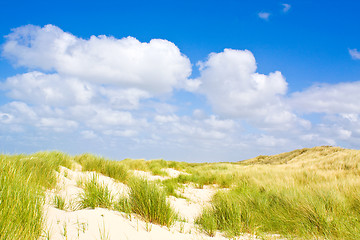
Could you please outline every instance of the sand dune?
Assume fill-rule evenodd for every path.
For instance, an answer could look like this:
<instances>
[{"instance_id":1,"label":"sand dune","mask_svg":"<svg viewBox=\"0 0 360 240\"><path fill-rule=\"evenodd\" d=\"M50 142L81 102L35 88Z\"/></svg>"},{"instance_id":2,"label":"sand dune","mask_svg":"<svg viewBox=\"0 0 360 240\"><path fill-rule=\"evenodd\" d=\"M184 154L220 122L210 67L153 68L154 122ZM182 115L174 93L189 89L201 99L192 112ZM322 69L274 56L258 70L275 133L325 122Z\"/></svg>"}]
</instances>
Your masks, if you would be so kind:
<instances>
[{"instance_id":1,"label":"sand dune","mask_svg":"<svg viewBox=\"0 0 360 240\"><path fill-rule=\"evenodd\" d=\"M79 170L72 170L62 167L58 176L58 183L56 188L46 192L45 214L46 230L43 240L47 238L54 239L81 239L85 240L98 239L160 239L228 239L219 232L214 237L210 237L198 229L194 223L194 219L199 215L203 207L208 205L211 198L217 189L211 186L206 186L202 189L198 189L191 185L186 185L181 191L181 195L187 199L177 198L172 196L168 198L172 206L179 214L181 219L186 220L176 222L173 226L169 227L160 226L155 224L147 223L135 214L131 214L131 218L127 214L107 209L100 208L76 210L76 204L83 190L79 185L96 174L98 174L98 181L108 186L110 190L115 197L124 196L128 194L129 188L125 184L114 181L113 179L94 172L82 172ZM139 171L134 171L135 176L146 178L149 180L163 180L170 177L175 177L182 173L173 169L166 169L169 177L154 176L147 172ZM62 210L55 208L53 201L55 195L62 196L66 201L68 210ZM256 239L256 236L244 235L235 239Z\"/></svg>"}]
</instances>

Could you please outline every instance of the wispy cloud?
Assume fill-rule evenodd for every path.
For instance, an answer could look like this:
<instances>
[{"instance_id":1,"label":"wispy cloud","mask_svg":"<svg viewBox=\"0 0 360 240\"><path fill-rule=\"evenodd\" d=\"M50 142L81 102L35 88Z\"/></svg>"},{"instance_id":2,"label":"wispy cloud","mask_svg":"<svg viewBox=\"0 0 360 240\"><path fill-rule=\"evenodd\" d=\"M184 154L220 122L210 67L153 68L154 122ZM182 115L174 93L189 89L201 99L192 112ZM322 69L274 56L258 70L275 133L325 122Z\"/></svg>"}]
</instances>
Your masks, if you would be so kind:
<instances>
[{"instance_id":1,"label":"wispy cloud","mask_svg":"<svg viewBox=\"0 0 360 240\"><path fill-rule=\"evenodd\" d=\"M283 5L282 3L283 9L281 10L285 13L289 11L291 7L291 5L286 3L284 3Z\"/></svg>"},{"instance_id":2,"label":"wispy cloud","mask_svg":"<svg viewBox=\"0 0 360 240\"><path fill-rule=\"evenodd\" d=\"M354 60L359 60L360 58L360 52L356 49L349 49L349 53Z\"/></svg>"},{"instance_id":3,"label":"wispy cloud","mask_svg":"<svg viewBox=\"0 0 360 240\"><path fill-rule=\"evenodd\" d=\"M268 21L271 14L268 12L259 12L258 15L258 17L264 20Z\"/></svg>"}]
</instances>

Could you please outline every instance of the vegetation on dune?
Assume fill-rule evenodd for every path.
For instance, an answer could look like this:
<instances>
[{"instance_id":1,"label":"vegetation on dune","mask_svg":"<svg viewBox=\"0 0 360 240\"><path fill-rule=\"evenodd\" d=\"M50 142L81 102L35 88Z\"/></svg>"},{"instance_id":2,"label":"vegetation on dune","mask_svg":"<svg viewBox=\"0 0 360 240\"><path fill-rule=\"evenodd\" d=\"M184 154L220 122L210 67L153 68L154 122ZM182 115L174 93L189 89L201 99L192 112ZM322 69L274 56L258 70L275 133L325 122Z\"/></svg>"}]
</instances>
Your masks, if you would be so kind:
<instances>
[{"instance_id":1,"label":"vegetation on dune","mask_svg":"<svg viewBox=\"0 0 360 240\"><path fill-rule=\"evenodd\" d=\"M172 168L178 170L182 170L187 169L192 166L198 164L193 164L184 162L166 161L162 159L153 160L149 160L137 159L136 160L130 159L126 159L119 162L123 164L132 170L139 170L143 171L150 172L154 175L167 176L167 173L161 169L168 168Z\"/></svg>"},{"instance_id":2,"label":"vegetation on dune","mask_svg":"<svg viewBox=\"0 0 360 240\"><path fill-rule=\"evenodd\" d=\"M319 169L342 169L346 170L346 168L350 169L354 169L354 164L357 165L360 163L356 160L359 154L358 150L343 149L339 147L323 146L318 147L298 149L290 152L287 152L271 156L267 156L261 155L252 159L247 160L239 162L237 164L246 165L279 165L286 164L297 165L301 165L301 167L307 167ZM351 164L348 167L347 164Z\"/></svg>"},{"instance_id":3,"label":"vegetation on dune","mask_svg":"<svg viewBox=\"0 0 360 240\"><path fill-rule=\"evenodd\" d=\"M360 239L360 151L331 147L316 147L297 150L272 156L263 156L236 163L188 163L159 160L134 160L112 161L89 154L84 154L73 157L59 152L41 152L29 155L0 155L0 239L38 239L42 233L44 225L43 213L44 195L45 190L54 188L57 183L57 173L61 166L71 168L75 162L79 163L84 171L94 171L128 184L130 188L129 196L115 200L107 187L99 182L95 174L91 179L83 183L84 193L79 204L83 207L103 207L118 210L129 214L136 213L148 222L169 226L176 222L177 216L167 200L168 195L179 197L177 189L187 183L194 184L201 188L205 185L214 184L227 190L219 190L211 201L211 207L204 208L202 213L196 220L197 225L211 236L220 230L230 237L246 232L258 234L280 234L291 239ZM164 176L166 175L164 168L172 168L185 172L177 177L155 182L134 178L129 170L141 170ZM56 195L53 200L58 208L67 209L66 200Z\"/></svg>"},{"instance_id":4,"label":"vegetation on dune","mask_svg":"<svg viewBox=\"0 0 360 240\"><path fill-rule=\"evenodd\" d=\"M220 192L213 197L211 207L204 209L203 213L196 221L202 229L210 235L214 234L216 230L224 231L230 236L235 236L241 232L262 233L277 233L289 238L312 239L360 239L360 206L359 202L360 190L360 178L359 170L360 158L359 151L327 147L316 147L318 148L299 150L279 155L286 158L292 155L292 159L283 160L277 155L268 157L265 163L263 157L257 158L258 164L253 160L234 166L236 173L231 181L233 185L232 190L225 192Z\"/></svg>"},{"instance_id":5,"label":"vegetation on dune","mask_svg":"<svg viewBox=\"0 0 360 240\"><path fill-rule=\"evenodd\" d=\"M171 226L177 218L177 215L170 205L171 204L167 201L165 192L161 189L154 183L148 181L144 179L133 178L129 183L130 190L129 199L129 204L131 208L131 211L143 217L147 222L154 223L167 226Z\"/></svg>"},{"instance_id":6,"label":"vegetation on dune","mask_svg":"<svg viewBox=\"0 0 360 240\"><path fill-rule=\"evenodd\" d=\"M80 196L80 208L91 208L93 209L97 207L112 209L113 205L113 199L114 201L112 194L109 189L105 184L99 182L98 175L94 174L93 175L90 180L86 181L84 184L84 191Z\"/></svg>"},{"instance_id":7,"label":"vegetation on dune","mask_svg":"<svg viewBox=\"0 0 360 240\"><path fill-rule=\"evenodd\" d=\"M32 155L0 155L0 239L38 239L43 230L43 213L44 193L45 189L54 188L57 180L55 171L58 171L60 166L71 167L71 161L67 155L59 152L40 152Z\"/></svg>"},{"instance_id":8,"label":"vegetation on dune","mask_svg":"<svg viewBox=\"0 0 360 240\"><path fill-rule=\"evenodd\" d=\"M107 159L90 154L87 153L85 154L75 156L74 160L79 163L82 167L82 171L95 171L104 175L112 178L121 182L126 182L126 181L129 176L128 168L123 164L117 161L107 160Z\"/></svg>"},{"instance_id":9,"label":"vegetation on dune","mask_svg":"<svg viewBox=\"0 0 360 240\"><path fill-rule=\"evenodd\" d=\"M59 195L55 195L53 199L53 203L55 207L61 210L66 210L68 206L67 206L65 198Z\"/></svg>"},{"instance_id":10,"label":"vegetation on dune","mask_svg":"<svg viewBox=\"0 0 360 240\"><path fill-rule=\"evenodd\" d=\"M183 185L180 185L176 178L171 178L158 182L163 186L164 192L165 190L166 195L171 196L173 196L179 198L181 197L181 195L177 193L178 188L179 188Z\"/></svg>"},{"instance_id":11,"label":"vegetation on dune","mask_svg":"<svg viewBox=\"0 0 360 240\"><path fill-rule=\"evenodd\" d=\"M359 239L360 217L358 202L358 192L352 192L354 186L349 187L341 186L345 188L341 190L335 190L330 187L326 188L322 187L314 188L316 186L309 187L299 185L290 188L284 185L282 186L269 184L266 186L253 182L247 182L228 192L220 192L213 197L212 206L204 210L201 216L197 219L197 223L209 234L213 234L215 230L220 230L225 232L230 236L238 235L242 232L261 233L277 233L289 238L314 239Z\"/></svg>"}]
</instances>

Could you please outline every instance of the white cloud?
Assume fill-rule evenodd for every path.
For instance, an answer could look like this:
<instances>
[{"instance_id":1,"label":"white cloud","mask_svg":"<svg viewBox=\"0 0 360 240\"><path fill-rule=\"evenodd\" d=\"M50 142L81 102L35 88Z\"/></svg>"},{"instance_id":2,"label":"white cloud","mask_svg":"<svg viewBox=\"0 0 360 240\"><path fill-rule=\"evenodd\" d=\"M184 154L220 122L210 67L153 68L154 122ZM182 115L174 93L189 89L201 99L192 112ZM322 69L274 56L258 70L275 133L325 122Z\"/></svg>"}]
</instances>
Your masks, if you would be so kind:
<instances>
[{"instance_id":1,"label":"white cloud","mask_svg":"<svg viewBox=\"0 0 360 240\"><path fill-rule=\"evenodd\" d=\"M126 129L128 130L108 130L104 131L105 136L106 135L109 135L121 137L132 137L137 135L138 134L137 131L133 130Z\"/></svg>"},{"instance_id":2,"label":"white cloud","mask_svg":"<svg viewBox=\"0 0 360 240\"><path fill-rule=\"evenodd\" d=\"M94 131L90 130L85 130L80 132L83 137L83 138L88 139L96 139L97 137L96 133Z\"/></svg>"},{"instance_id":3,"label":"white cloud","mask_svg":"<svg viewBox=\"0 0 360 240\"><path fill-rule=\"evenodd\" d=\"M277 147L281 146L286 145L287 141L287 139L275 138L274 136L266 135L262 135L257 138L256 142L259 146L266 147Z\"/></svg>"},{"instance_id":4,"label":"white cloud","mask_svg":"<svg viewBox=\"0 0 360 240\"><path fill-rule=\"evenodd\" d=\"M5 114L11 116L11 122L14 123L32 123L38 120L38 116L36 112L30 107L25 103L16 101L14 101L9 103L2 106L1 107L3 114Z\"/></svg>"},{"instance_id":5,"label":"white cloud","mask_svg":"<svg viewBox=\"0 0 360 240\"><path fill-rule=\"evenodd\" d=\"M105 100L112 108L117 109L137 109L139 106L139 102L141 99L145 99L150 97L150 94L145 91L139 89L133 88L124 89L118 88L104 87L100 87L100 93L107 99Z\"/></svg>"},{"instance_id":6,"label":"white cloud","mask_svg":"<svg viewBox=\"0 0 360 240\"><path fill-rule=\"evenodd\" d=\"M21 74L8 78L3 85L3 89L8 90L8 96L14 99L23 101L34 104L42 104L52 106L64 106L78 104L88 104L95 95L94 87L91 84L80 81L78 79L67 77L62 77L57 74L46 74L35 71L30 73Z\"/></svg>"},{"instance_id":7,"label":"white cloud","mask_svg":"<svg viewBox=\"0 0 360 240\"><path fill-rule=\"evenodd\" d=\"M360 58L360 52L356 49L349 49L349 54L351 55L352 59L357 60L359 60Z\"/></svg>"},{"instance_id":8,"label":"white cloud","mask_svg":"<svg viewBox=\"0 0 360 240\"><path fill-rule=\"evenodd\" d=\"M291 7L291 5L286 3L284 3L282 4L283 8L282 11L285 13L289 11Z\"/></svg>"},{"instance_id":9,"label":"white cloud","mask_svg":"<svg viewBox=\"0 0 360 240\"><path fill-rule=\"evenodd\" d=\"M89 122L93 127L100 128L103 126L108 126L129 125L133 125L135 121L133 118L131 113L129 112L113 110L108 108L96 108L92 107L92 110L93 108L95 114L92 115L90 120L89 121Z\"/></svg>"},{"instance_id":10,"label":"white cloud","mask_svg":"<svg viewBox=\"0 0 360 240\"><path fill-rule=\"evenodd\" d=\"M78 127L78 123L72 120L63 119L59 118L41 118L39 122L36 123L36 124L39 128L48 129L50 128L51 129L57 132L70 131L72 131Z\"/></svg>"},{"instance_id":11,"label":"white cloud","mask_svg":"<svg viewBox=\"0 0 360 240\"><path fill-rule=\"evenodd\" d=\"M14 117L10 114L6 113L4 113L0 112L0 122L4 124L6 124L11 123Z\"/></svg>"},{"instance_id":12,"label":"white cloud","mask_svg":"<svg viewBox=\"0 0 360 240\"><path fill-rule=\"evenodd\" d=\"M214 129L221 130L229 130L233 129L235 125L234 121L229 119L221 120L217 117L213 115L211 115L210 118L204 120L204 123L208 125Z\"/></svg>"},{"instance_id":13,"label":"white cloud","mask_svg":"<svg viewBox=\"0 0 360 240\"><path fill-rule=\"evenodd\" d=\"M106 129L110 128L116 130L117 127L132 126L136 126L140 124L144 125L147 123L143 120L134 118L131 112L127 111L120 111L109 107L105 105L94 104L92 105L83 105L85 106L78 105L68 108L68 114L72 116L72 118L83 123L88 127L92 129Z\"/></svg>"},{"instance_id":14,"label":"white cloud","mask_svg":"<svg viewBox=\"0 0 360 240\"><path fill-rule=\"evenodd\" d=\"M6 41L3 47L3 55L13 61L15 65L47 71L54 71L63 76L69 76L99 84L111 84L127 88L134 88L141 89L153 94L159 94L171 92L174 87L196 88L197 83L187 79L191 73L191 65L189 59L180 52L176 45L166 40L158 39L154 39L147 43L143 43L132 37L117 39L113 37L101 36L92 36L87 40L79 38L52 25L47 25L42 28L37 26L28 25L22 27L16 28L6 37Z\"/></svg>"},{"instance_id":15,"label":"white cloud","mask_svg":"<svg viewBox=\"0 0 360 240\"><path fill-rule=\"evenodd\" d=\"M77 127L75 123L87 128L83 132L85 137L92 137L91 131L100 129L103 133L126 137L133 136L140 126L146 126L146 119L136 119L130 111L137 110L141 101L171 93L174 88L183 88L189 91L193 91L198 87L199 81L188 79L191 72L191 64L188 58L182 54L176 45L166 40L154 39L147 43L142 43L131 37L119 39L105 36L93 36L88 39L81 39L52 25L41 27L28 25L14 29L6 38L6 42L3 46L2 56L12 60L15 65L27 67L33 71L7 78L1 87L9 98L16 100L16 104L26 106L32 113L31 121L25 123L29 125L60 131L66 127L72 128ZM25 109L16 108L12 110L8 108L3 112L2 121L10 115L13 123L21 119L29 119L29 116L24 116ZM155 107L157 111L164 111L168 104L159 102ZM133 129L126 131L122 130L123 125ZM59 123L55 125L55 119L59 119Z\"/></svg>"},{"instance_id":16,"label":"white cloud","mask_svg":"<svg viewBox=\"0 0 360 240\"><path fill-rule=\"evenodd\" d=\"M169 141L173 141L175 135L176 137L176 141L182 141L192 143L190 142L203 141L210 142L214 140L223 140L226 138L231 139L232 131L237 127L234 121L230 119L220 119L216 116L212 115L208 117L204 117L203 119L198 119L185 116L181 117L173 114L171 115L157 115L154 117L155 125L157 132L161 132L164 137L167 136Z\"/></svg>"},{"instance_id":17,"label":"white cloud","mask_svg":"<svg viewBox=\"0 0 360 240\"><path fill-rule=\"evenodd\" d=\"M268 12L259 12L258 15L258 17L264 20L268 21L271 14Z\"/></svg>"},{"instance_id":18,"label":"white cloud","mask_svg":"<svg viewBox=\"0 0 360 240\"><path fill-rule=\"evenodd\" d=\"M200 76L196 79L188 79L192 68L189 60L172 42L156 39L144 44L131 37L120 39L103 36L81 39L50 24L42 28L30 25L12 30L3 47L3 55L15 64L30 69L27 73L15 75L6 79L0 87L10 100L0 107L0 129L4 136L12 136L15 143L19 142L16 134L30 140L31 144L47 148L48 139L52 138L54 149L61 143L76 148L78 139L94 139L95 145L82 147L88 151L102 151L110 148L118 158L118 148L127 153L137 153L137 157L156 156L179 160L205 160L239 160L247 158L239 152L249 155L267 154L271 151L286 151L298 147L339 143L357 147L360 137L360 109L357 96L360 91L360 82L319 85L288 95L286 79L279 70L264 75L258 73L256 59L250 51L226 49L219 53L212 53L204 62L199 62ZM355 48L348 52L356 57L359 53ZM309 122L306 118L311 119L313 112L317 121ZM175 91L176 87L189 92ZM284 4L284 10L289 7Z\"/></svg>"},{"instance_id":19,"label":"white cloud","mask_svg":"<svg viewBox=\"0 0 360 240\"><path fill-rule=\"evenodd\" d=\"M256 73L256 62L252 53L247 50L242 51L238 50L226 49L223 52L210 54L207 62L199 62L201 76L198 80L202 81L198 91L205 95L213 108L214 112L226 118L236 118L248 120L253 123L263 128L279 126L284 129L291 127L299 119L291 111L290 107L286 105L282 98L287 93L287 83L282 75L279 71L274 72L267 75Z\"/></svg>"},{"instance_id":20,"label":"white cloud","mask_svg":"<svg viewBox=\"0 0 360 240\"><path fill-rule=\"evenodd\" d=\"M325 84L317 85L313 86L306 90L301 92L297 92L293 93L291 97L289 102L297 111L305 113L316 113L339 114L359 114L360 112L359 98L360 86L360 81L355 82L332 84Z\"/></svg>"},{"instance_id":21,"label":"white cloud","mask_svg":"<svg viewBox=\"0 0 360 240\"><path fill-rule=\"evenodd\" d=\"M176 122L180 119L179 118L178 116L173 114L174 115L156 115L154 119L157 122L161 124L166 123L172 122Z\"/></svg>"}]
</instances>

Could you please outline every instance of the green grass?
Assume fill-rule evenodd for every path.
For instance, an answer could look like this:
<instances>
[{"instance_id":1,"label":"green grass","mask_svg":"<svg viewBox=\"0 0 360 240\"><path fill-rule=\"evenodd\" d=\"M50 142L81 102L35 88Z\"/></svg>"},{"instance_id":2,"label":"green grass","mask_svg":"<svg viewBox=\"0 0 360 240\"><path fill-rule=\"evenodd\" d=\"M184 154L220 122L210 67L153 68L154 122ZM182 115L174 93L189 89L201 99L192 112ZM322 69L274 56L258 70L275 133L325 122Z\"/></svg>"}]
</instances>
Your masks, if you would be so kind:
<instances>
[{"instance_id":1,"label":"green grass","mask_svg":"<svg viewBox=\"0 0 360 240\"><path fill-rule=\"evenodd\" d=\"M64 197L63 197L59 195L55 195L53 201L54 206L59 209L61 210L65 210L67 209L67 205Z\"/></svg>"},{"instance_id":2,"label":"green grass","mask_svg":"<svg viewBox=\"0 0 360 240\"><path fill-rule=\"evenodd\" d=\"M30 181L28 176L24 176L19 171L2 157L1 156L0 165L1 172L0 179L0 239L36 239L41 235L43 224L42 213L43 197L41 189Z\"/></svg>"},{"instance_id":3,"label":"green grass","mask_svg":"<svg viewBox=\"0 0 360 240\"><path fill-rule=\"evenodd\" d=\"M166 161L162 159L151 160L135 159L137 160L130 159L126 159L121 161L120 162L120 163L125 165L128 169L144 171L152 173L153 175L166 176L167 176L167 173L161 169L168 168L172 168L180 171L191 168L192 166L199 165L197 164L182 162L170 161Z\"/></svg>"},{"instance_id":4,"label":"green grass","mask_svg":"<svg viewBox=\"0 0 360 240\"><path fill-rule=\"evenodd\" d=\"M255 233L260 236L267 236L267 234L280 234L291 239L360 239L360 151L329 147L318 147L310 149L302 149L272 156L262 156L239 163L183 163L160 160L125 160L117 162L87 154L75 156L75 160L82 165L84 171L95 171L129 184L130 190L129 198L122 197L114 203L109 189L98 181L95 177L84 183L83 207L99 207L112 208L122 212L139 214L147 222L170 226L176 219L176 214L166 199L166 195L176 195L178 188L184 183L193 183L200 187L211 183L230 190L222 190L213 197L210 208L206 208L196 222L207 234L213 235L220 230L230 237L244 233ZM71 168L73 164L72 156L58 152L40 152L29 155L0 155L0 239L38 239L44 229L43 208L45 190L55 188L57 180L56 172L60 166ZM173 168L190 174L158 182L151 182L130 178L128 168L146 171L161 175L164 168ZM62 208L67 205L58 199L57 207Z\"/></svg>"},{"instance_id":5,"label":"green grass","mask_svg":"<svg viewBox=\"0 0 360 240\"><path fill-rule=\"evenodd\" d=\"M179 186L178 186L179 184L171 179L167 180L162 181L162 185L164 186L164 189L166 193L166 195L170 196L174 196L176 197L179 195L176 192L176 191Z\"/></svg>"},{"instance_id":6,"label":"green grass","mask_svg":"<svg viewBox=\"0 0 360 240\"><path fill-rule=\"evenodd\" d=\"M81 154L83 155L79 155L75 156L75 161L82 165L82 170L85 171L95 171L104 175L112 178L121 182L126 182L126 181L129 176L128 168L123 164L117 161L107 160L104 158L95 156L91 154Z\"/></svg>"},{"instance_id":7,"label":"green grass","mask_svg":"<svg viewBox=\"0 0 360 240\"><path fill-rule=\"evenodd\" d=\"M43 215L44 193L45 189L50 189L56 187L56 176L55 171L58 171L60 165L71 167L71 161L68 155L57 152L41 152L30 155L0 155L0 239L37 239L43 233Z\"/></svg>"},{"instance_id":8,"label":"green grass","mask_svg":"<svg viewBox=\"0 0 360 240\"><path fill-rule=\"evenodd\" d=\"M113 207L113 197L108 187L102 183L99 182L98 177L95 173L90 180L84 183L84 191L80 196L80 203L79 201L80 208L91 208L93 209L97 207L112 209Z\"/></svg>"},{"instance_id":9,"label":"green grass","mask_svg":"<svg viewBox=\"0 0 360 240\"><path fill-rule=\"evenodd\" d=\"M219 163L219 167L216 169L209 169L209 167L203 167L199 166L191 170L191 174L187 175L181 174L176 178L172 180L182 184L191 183L195 183L198 188L203 188L204 185L211 185L215 184L222 188L228 188L236 183L236 177L238 174L230 167L224 170Z\"/></svg>"},{"instance_id":10,"label":"green grass","mask_svg":"<svg viewBox=\"0 0 360 240\"><path fill-rule=\"evenodd\" d=\"M219 230L224 231L230 236L234 236L238 235L245 230L245 224L244 224L247 220L246 218L247 214L243 210L238 202L236 201L230 196L228 194L219 192L213 199L211 208L204 209L202 214L195 222L201 226L210 236L214 235L215 230Z\"/></svg>"},{"instance_id":11,"label":"green grass","mask_svg":"<svg viewBox=\"0 0 360 240\"><path fill-rule=\"evenodd\" d=\"M196 221L204 231L211 235L216 230L224 231L229 236L236 236L243 232L258 233L277 233L289 238L312 239L360 239L360 232L359 191L357 183L351 187L340 184L338 186L330 185L325 186L319 177L317 184L297 185L290 186L285 184L270 183L266 184L262 184L255 179L248 181L244 181L237 187L230 191L217 193L213 198L211 208L204 209L203 213Z\"/></svg>"},{"instance_id":12,"label":"green grass","mask_svg":"<svg viewBox=\"0 0 360 240\"><path fill-rule=\"evenodd\" d=\"M177 218L177 214L175 212L171 207L169 202L167 201L165 192L160 189L156 184L143 179L133 178L129 183L130 190L129 199L129 203L131 207L131 211L143 217L145 221L152 223L168 226L171 226Z\"/></svg>"},{"instance_id":13,"label":"green grass","mask_svg":"<svg viewBox=\"0 0 360 240\"><path fill-rule=\"evenodd\" d=\"M129 214L133 211L132 210L131 205L129 199L125 197L120 197L116 203L114 205L114 209L120 212L123 212Z\"/></svg>"}]
</instances>

